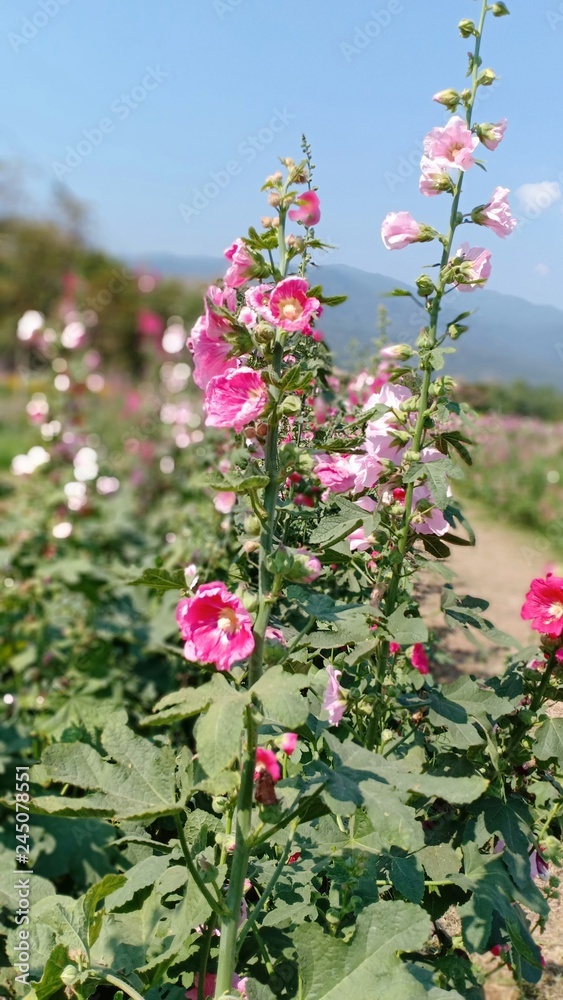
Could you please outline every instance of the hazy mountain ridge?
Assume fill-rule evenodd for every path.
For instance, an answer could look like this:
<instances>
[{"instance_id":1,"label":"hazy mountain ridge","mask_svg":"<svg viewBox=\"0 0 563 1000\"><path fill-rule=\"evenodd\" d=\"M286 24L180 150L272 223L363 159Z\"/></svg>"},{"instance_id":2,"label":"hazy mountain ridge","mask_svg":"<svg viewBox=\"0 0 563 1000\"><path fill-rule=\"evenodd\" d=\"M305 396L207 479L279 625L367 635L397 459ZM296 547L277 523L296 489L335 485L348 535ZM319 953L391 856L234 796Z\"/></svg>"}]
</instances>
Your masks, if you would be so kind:
<instances>
[{"instance_id":1,"label":"hazy mountain ridge","mask_svg":"<svg viewBox=\"0 0 563 1000\"><path fill-rule=\"evenodd\" d=\"M485 289L469 294L453 292L446 299L443 316L448 322L464 310L475 310L469 321L470 329L456 345L460 349L448 361L448 372L471 380L506 381L521 379L534 384L559 386L563 378L563 311L551 306L533 304L522 298ZM376 335L377 306L386 305L391 323L388 334L391 340L413 342L426 315L409 297L390 298L385 295L395 287L409 287L386 276L343 265L326 264L319 267L314 282L322 283L327 295L346 294L349 300L337 308L325 310L320 324L339 363L346 363L350 356L350 343L355 340L361 348L368 348ZM195 281L211 280L224 273L225 262L222 258L186 256L155 253L139 257L134 263L141 263L164 275Z\"/></svg>"}]
</instances>

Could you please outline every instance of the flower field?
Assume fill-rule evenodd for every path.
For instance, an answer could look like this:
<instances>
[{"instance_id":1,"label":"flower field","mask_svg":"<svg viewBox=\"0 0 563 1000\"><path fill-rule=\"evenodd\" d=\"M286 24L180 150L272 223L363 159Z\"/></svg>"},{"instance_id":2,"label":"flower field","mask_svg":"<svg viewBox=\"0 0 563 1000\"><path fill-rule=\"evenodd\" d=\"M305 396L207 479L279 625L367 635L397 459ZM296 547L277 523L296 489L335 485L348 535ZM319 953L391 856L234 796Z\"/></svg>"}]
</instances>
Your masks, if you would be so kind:
<instances>
[{"instance_id":1,"label":"flower field","mask_svg":"<svg viewBox=\"0 0 563 1000\"><path fill-rule=\"evenodd\" d=\"M32 301L14 329L16 368L0 389L12 431L1 437L1 986L4 997L29 1000L485 1000L490 978L501 975L521 997L542 989L544 971L557 972L544 945L550 914L557 912L563 805L563 578L557 574L561 425L524 417L477 416L457 396L446 362L470 334L472 310L494 267L492 250L475 244L510 237L516 225L494 155L507 133L508 121L476 121L481 89L493 86L497 75L483 63L485 45L501 44L505 3L481 3L477 20L463 19L457 28L469 50L464 88L439 91L432 99L444 121L427 131L420 161L419 195L446 208L441 229L416 220L407 210L390 211L380 227L388 251L427 243L430 261L408 295L421 314L416 344L383 344L367 369L350 373L337 370L323 334L323 315L343 301L317 283L315 265L328 246L310 144L302 137L301 158L284 156L265 179L248 234L236 237L224 253L224 273L202 291L198 315L188 295L166 304L150 275L137 274L137 288L161 295L138 313L139 336L143 338L135 379L107 360L99 345L97 311L81 309L72 294L41 312ZM500 627L480 593L463 593L451 554L476 543L463 503L476 501L528 530L545 553L545 570L529 578L518 602L528 646ZM491 643L505 652L503 670L459 672L442 630ZM426 620L422 582L432 579L439 590L442 631ZM487 161L481 204L471 208L466 196L465 175ZM443 299L461 292L463 312L443 322Z\"/></svg>"}]
</instances>

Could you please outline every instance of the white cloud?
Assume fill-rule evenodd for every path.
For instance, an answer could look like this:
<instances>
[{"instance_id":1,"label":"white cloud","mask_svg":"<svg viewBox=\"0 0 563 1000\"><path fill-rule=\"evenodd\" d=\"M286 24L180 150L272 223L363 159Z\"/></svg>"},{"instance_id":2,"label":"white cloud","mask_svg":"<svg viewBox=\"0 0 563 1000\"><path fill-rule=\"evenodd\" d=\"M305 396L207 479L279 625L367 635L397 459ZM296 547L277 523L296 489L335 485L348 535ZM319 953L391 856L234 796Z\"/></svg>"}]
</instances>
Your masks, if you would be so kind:
<instances>
[{"instance_id":1,"label":"white cloud","mask_svg":"<svg viewBox=\"0 0 563 1000\"><path fill-rule=\"evenodd\" d=\"M555 181L545 181L533 184L533 183L525 184L519 187L516 191L520 204L521 210L525 215L535 217L548 208L561 198L561 185Z\"/></svg>"},{"instance_id":2,"label":"white cloud","mask_svg":"<svg viewBox=\"0 0 563 1000\"><path fill-rule=\"evenodd\" d=\"M536 264L533 269L535 273L543 277L547 276L550 272L550 267L544 263L540 262L540 263Z\"/></svg>"}]
</instances>

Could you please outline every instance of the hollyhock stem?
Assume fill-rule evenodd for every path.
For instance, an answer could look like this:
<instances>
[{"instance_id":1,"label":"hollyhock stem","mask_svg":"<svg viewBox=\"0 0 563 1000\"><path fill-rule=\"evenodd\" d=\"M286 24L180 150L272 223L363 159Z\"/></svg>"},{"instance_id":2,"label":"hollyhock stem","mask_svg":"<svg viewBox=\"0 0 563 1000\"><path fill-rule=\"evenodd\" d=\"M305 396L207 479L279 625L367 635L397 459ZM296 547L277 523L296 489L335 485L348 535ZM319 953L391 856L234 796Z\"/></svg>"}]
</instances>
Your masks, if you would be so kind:
<instances>
[{"instance_id":1,"label":"hollyhock stem","mask_svg":"<svg viewBox=\"0 0 563 1000\"><path fill-rule=\"evenodd\" d=\"M223 911L221 903L211 894L201 879L191 855L180 819L175 815L175 822L179 840L184 856L188 870L201 894L202 894L211 908L213 913L220 917Z\"/></svg>"},{"instance_id":2,"label":"hollyhock stem","mask_svg":"<svg viewBox=\"0 0 563 1000\"><path fill-rule=\"evenodd\" d=\"M230 991L235 969L238 928L250 853L249 842L252 820L255 763L257 732L251 709L246 709L246 725L247 743L241 778L241 784L237 800L235 845L231 870L229 878L229 887L226 898L227 914L222 921L215 997L219 998Z\"/></svg>"},{"instance_id":3,"label":"hollyhock stem","mask_svg":"<svg viewBox=\"0 0 563 1000\"><path fill-rule=\"evenodd\" d=\"M454 191L450 217L448 234L443 244L443 250L440 265L440 274L430 312L430 319L427 332L429 340L415 428L413 436L412 451L416 453L420 452L423 440L430 387L434 370L428 356L437 343L437 332L442 301L446 290L446 278L444 270L450 258L456 231L460 224L459 213L459 205L462 189L464 174L461 170ZM400 557L395 564L385 602L385 612L388 617L395 610L409 539L410 522L413 504L414 482L409 482L406 487L404 521L400 532L397 548ZM481 14L477 30L474 52L471 94L467 107L467 123L470 128L478 86L479 56L484 23L489 8L487 0L483 0ZM377 659L377 670L379 681L383 684L387 669L389 642L385 639L380 646ZM374 711L367 734L366 745L368 749L373 749L377 738L379 715Z\"/></svg>"}]
</instances>

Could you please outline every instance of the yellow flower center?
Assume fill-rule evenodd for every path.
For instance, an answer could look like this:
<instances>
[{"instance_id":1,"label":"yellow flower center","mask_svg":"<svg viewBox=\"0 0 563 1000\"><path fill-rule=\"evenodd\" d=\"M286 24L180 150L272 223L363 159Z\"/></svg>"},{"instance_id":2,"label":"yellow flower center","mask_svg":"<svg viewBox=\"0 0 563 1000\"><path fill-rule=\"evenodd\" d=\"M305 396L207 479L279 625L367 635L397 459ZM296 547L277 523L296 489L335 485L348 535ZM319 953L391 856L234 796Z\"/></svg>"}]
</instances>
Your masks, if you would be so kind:
<instances>
[{"instance_id":1,"label":"yellow flower center","mask_svg":"<svg viewBox=\"0 0 563 1000\"><path fill-rule=\"evenodd\" d=\"M230 635L237 631L238 621L235 611L224 606L216 624L220 630Z\"/></svg>"},{"instance_id":2,"label":"yellow flower center","mask_svg":"<svg viewBox=\"0 0 563 1000\"><path fill-rule=\"evenodd\" d=\"M280 311L285 318L291 321L298 319L301 315L303 311L303 308L300 302L293 297L282 302Z\"/></svg>"}]
</instances>

